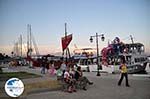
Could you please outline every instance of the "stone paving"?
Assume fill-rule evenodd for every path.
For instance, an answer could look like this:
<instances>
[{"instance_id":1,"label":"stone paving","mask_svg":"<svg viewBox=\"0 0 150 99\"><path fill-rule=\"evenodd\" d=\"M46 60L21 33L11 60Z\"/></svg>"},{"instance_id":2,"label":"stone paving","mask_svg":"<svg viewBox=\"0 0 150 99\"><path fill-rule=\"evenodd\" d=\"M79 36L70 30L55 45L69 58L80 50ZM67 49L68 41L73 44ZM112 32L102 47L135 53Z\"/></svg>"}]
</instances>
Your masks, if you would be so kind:
<instances>
[{"instance_id":1,"label":"stone paving","mask_svg":"<svg viewBox=\"0 0 150 99\"><path fill-rule=\"evenodd\" d=\"M44 91L39 91L36 93L28 94L24 97L22 98L29 99L101 99L99 98L106 99L150 99L150 77L148 76L141 76L129 75L129 85L130 83L131 87L125 87L125 80L123 81L121 86L117 86L117 82L118 82L120 76L119 74L115 74L101 73L101 75L100 77L96 76L96 72L91 72L89 73L85 72L84 75L90 80L94 82L94 85L89 85L87 89L89 90L85 91L81 90L76 90L78 91L74 93L70 93L64 92L60 90L54 91L50 90ZM47 74L43 75L44 74L40 74L40 68L31 69L27 67L19 67L14 69L17 71L24 71L40 75L43 77L31 79L24 79L23 82L27 84L28 83L32 83L44 80L56 80L56 77L51 77Z\"/></svg>"},{"instance_id":2,"label":"stone paving","mask_svg":"<svg viewBox=\"0 0 150 99\"><path fill-rule=\"evenodd\" d=\"M129 76L129 85L130 83L131 87L126 87L125 85L125 81L124 79L121 86L117 86L117 83L119 79L120 75L118 74L113 75L111 74L103 74L99 77L95 76L97 74L95 73L84 73L88 78L94 82L94 85L90 85L88 86L88 90L86 91L81 90L77 90L77 92L71 93L64 92L60 91L53 91L40 93L28 95L27 98L28 99L150 99L150 78L148 77L141 77L130 75Z\"/></svg>"}]
</instances>

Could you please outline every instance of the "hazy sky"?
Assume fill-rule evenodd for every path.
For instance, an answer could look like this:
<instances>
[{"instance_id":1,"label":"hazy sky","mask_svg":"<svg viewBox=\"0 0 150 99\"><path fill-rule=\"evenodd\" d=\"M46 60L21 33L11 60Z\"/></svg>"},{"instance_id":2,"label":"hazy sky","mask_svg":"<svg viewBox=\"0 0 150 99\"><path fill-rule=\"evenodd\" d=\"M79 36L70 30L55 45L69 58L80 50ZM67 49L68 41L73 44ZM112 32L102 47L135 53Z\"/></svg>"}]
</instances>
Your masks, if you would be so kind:
<instances>
[{"instance_id":1,"label":"hazy sky","mask_svg":"<svg viewBox=\"0 0 150 99\"><path fill-rule=\"evenodd\" d=\"M100 48L107 46L108 39L113 40L116 36L120 38L123 42L128 43L132 42L131 41L128 35L132 35L135 41L135 42L139 42L144 43L147 52L150 52L150 0L0 0L0 52L10 53L12 51L14 43L18 38L21 33L24 39L24 43L26 42L27 28L27 24L32 24L32 32L38 46L40 53L54 53L61 52L61 37L64 36L64 23L67 23L68 34L73 33L73 39L70 45L70 47L73 51L75 43L79 48L86 47L95 47L96 43L90 43L89 39L91 35L95 35L97 31L99 34L104 33L106 38L104 42L100 41Z\"/></svg>"}]
</instances>

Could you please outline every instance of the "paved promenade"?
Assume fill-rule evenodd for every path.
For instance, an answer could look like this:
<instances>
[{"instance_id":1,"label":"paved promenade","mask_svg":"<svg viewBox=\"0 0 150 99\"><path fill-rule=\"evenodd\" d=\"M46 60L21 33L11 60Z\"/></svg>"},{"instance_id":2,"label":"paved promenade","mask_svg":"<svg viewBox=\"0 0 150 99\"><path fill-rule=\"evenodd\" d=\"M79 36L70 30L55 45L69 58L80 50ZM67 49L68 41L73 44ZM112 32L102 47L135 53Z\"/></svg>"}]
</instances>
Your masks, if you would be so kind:
<instances>
[{"instance_id":1,"label":"paved promenade","mask_svg":"<svg viewBox=\"0 0 150 99\"><path fill-rule=\"evenodd\" d=\"M121 86L117 86L117 83L120 77L120 75L118 74L113 74L115 75L104 73L102 73L100 77L98 77L96 76L96 72L91 72L89 73L85 72L84 75L90 80L94 82L94 85L92 85L88 86L87 91L79 90L78 89L76 93L71 93L63 92L59 90L55 91L53 90L41 91L35 92L37 93L25 94L27 95L20 98L27 99L150 99L150 78L149 74L145 76L143 75L129 75L129 85L130 83L131 87L125 87L125 81L124 79ZM31 83L44 81L45 84L46 83L50 85L49 87L54 86L54 83L51 84L47 81L52 80L49 82L54 81L56 81L56 77L50 77L48 74L44 75L40 74L40 68L30 69L27 67L19 67L14 70L15 71L24 71L37 74L42 76L42 77L31 79L23 79L23 82L26 84ZM27 89L25 85L25 90ZM39 83L42 84L44 84L43 83ZM10 99L9 97L8 99Z\"/></svg>"},{"instance_id":2,"label":"paved promenade","mask_svg":"<svg viewBox=\"0 0 150 99\"><path fill-rule=\"evenodd\" d=\"M79 90L78 89L76 93L68 93L60 91L52 91L40 93L28 95L26 98L29 99L150 99L150 79L149 77L145 77L129 75L129 85L130 83L131 87L125 87L125 81L123 81L121 86L117 86L117 83L119 79L119 74L111 75L113 74L102 74L102 76L100 77L94 76L97 74L92 72L93 73L84 73L88 78L94 82L94 85L88 86L88 90L87 91Z\"/></svg>"}]
</instances>

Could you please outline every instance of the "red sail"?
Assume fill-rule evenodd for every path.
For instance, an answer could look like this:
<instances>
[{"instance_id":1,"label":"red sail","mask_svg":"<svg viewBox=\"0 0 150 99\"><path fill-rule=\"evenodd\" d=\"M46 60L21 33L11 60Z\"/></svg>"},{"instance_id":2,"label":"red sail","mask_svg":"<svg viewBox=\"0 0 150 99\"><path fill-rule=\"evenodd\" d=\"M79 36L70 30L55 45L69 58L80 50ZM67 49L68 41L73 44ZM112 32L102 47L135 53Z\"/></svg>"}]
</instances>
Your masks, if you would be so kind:
<instances>
[{"instance_id":1,"label":"red sail","mask_svg":"<svg viewBox=\"0 0 150 99\"><path fill-rule=\"evenodd\" d=\"M62 49L63 51L67 48L70 43L72 39L72 34L69 35L65 37L60 38L62 39Z\"/></svg>"}]
</instances>

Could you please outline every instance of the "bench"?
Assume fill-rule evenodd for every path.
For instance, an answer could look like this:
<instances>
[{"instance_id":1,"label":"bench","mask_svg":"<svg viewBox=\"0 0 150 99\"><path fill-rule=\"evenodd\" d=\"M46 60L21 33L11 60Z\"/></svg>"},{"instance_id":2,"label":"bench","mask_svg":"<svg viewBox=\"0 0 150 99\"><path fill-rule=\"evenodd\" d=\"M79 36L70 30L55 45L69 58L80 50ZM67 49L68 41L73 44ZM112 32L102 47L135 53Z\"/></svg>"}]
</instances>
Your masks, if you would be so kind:
<instances>
[{"instance_id":1,"label":"bench","mask_svg":"<svg viewBox=\"0 0 150 99\"><path fill-rule=\"evenodd\" d=\"M60 85L61 84L62 85L61 90L63 91L67 91L69 84L67 84L64 80L63 76L57 76L57 79ZM75 84L76 89L82 89L83 87L83 82L81 81L76 81Z\"/></svg>"}]
</instances>

